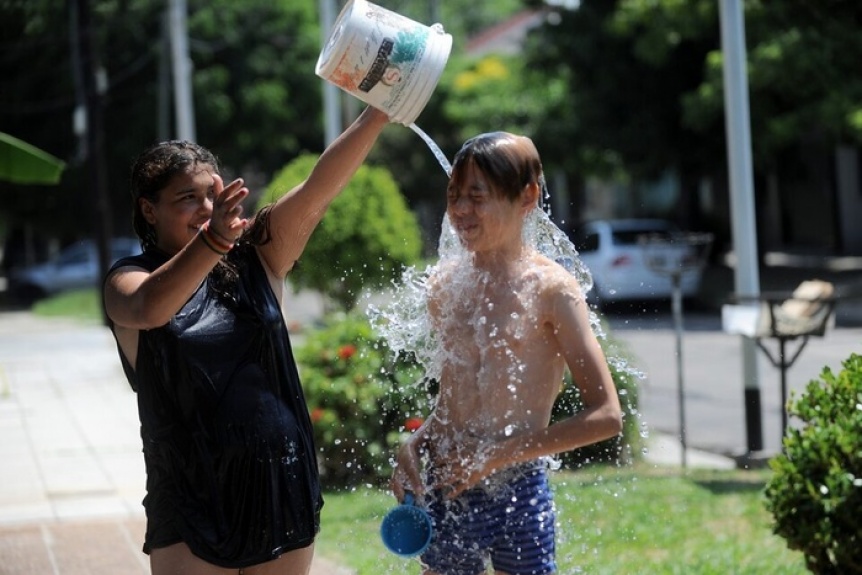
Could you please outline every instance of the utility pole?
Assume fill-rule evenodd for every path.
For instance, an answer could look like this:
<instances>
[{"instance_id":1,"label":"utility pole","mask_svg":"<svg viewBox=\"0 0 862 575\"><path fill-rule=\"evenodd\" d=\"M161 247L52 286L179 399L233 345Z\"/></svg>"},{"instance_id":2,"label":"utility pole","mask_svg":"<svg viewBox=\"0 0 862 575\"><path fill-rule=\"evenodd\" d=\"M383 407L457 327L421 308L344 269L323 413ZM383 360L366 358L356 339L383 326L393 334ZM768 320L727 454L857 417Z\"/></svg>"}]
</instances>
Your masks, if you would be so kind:
<instances>
[{"instance_id":1,"label":"utility pole","mask_svg":"<svg viewBox=\"0 0 862 575\"><path fill-rule=\"evenodd\" d=\"M171 74L172 60L170 46L171 46L169 16L168 12L164 12L160 23L161 39L159 53L157 103L157 140L162 141L170 139L172 131L170 125L172 107L171 106Z\"/></svg>"},{"instance_id":2,"label":"utility pole","mask_svg":"<svg viewBox=\"0 0 862 575\"><path fill-rule=\"evenodd\" d=\"M177 138L186 140L195 141L195 123L191 79L191 61L188 48L187 9L186 0L170 0L169 11L169 24L171 41L177 134Z\"/></svg>"},{"instance_id":3,"label":"utility pole","mask_svg":"<svg viewBox=\"0 0 862 575\"><path fill-rule=\"evenodd\" d=\"M89 0L70 0L70 21L72 25L72 52L74 60L73 66L78 87L77 92L83 99L85 117L84 128L85 143L84 158L90 177L90 191L94 208L92 212L98 255L100 278L106 274L110 264L110 240L113 234L112 229L110 201L107 189L106 163L104 149L103 112L103 88L97 81L97 69L95 50L95 31L90 17ZM103 321L107 322L107 318L103 317Z\"/></svg>"},{"instance_id":4,"label":"utility pole","mask_svg":"<svg viewBox=\"0 0 862 575\"><path fill-rule=\"evenodd\" d=\"M729 166L733 245L736 258L735 267L735 288L737 295L758 296L760 292L752 162L745 38L744 14L741 0L719 0L723 67L727 153ZM763 450L761 409L756 342L751 338L741 335L747 439L749 452Z\"/></svg>"},{"instance_id":5,"label":"utility pole","mask_svg":"<svg viewBox=\"0 0 862 575\"><path fill-rule=\"evenodd\" d=\"M338 87L328 82L323 83L324 129L324 145L327 146L338 137L342 130L341 111L341 96ZM320 18L322 41L322 47L326 46L335 21L335 0L319 0Z\"/></svg>"}]
</instances>

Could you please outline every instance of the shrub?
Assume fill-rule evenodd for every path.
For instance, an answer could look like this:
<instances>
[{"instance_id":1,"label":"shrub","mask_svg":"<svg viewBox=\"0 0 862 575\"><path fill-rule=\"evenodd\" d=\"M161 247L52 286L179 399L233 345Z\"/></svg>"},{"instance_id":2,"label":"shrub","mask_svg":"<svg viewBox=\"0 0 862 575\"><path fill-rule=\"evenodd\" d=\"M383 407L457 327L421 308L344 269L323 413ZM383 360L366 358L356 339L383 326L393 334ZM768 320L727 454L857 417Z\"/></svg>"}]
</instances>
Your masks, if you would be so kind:
<instances>
[{"instance_id":1,"label":"shrub","mask_svg":"<svg viewBox=\"0 0 862 575\"><path fill-rule=\"evenodd\" d=\"M355 313L350 315L336 314L329 316L321 329L309 334L304 343L298 347L296 355L313 424L323 482L329 487L340 487L367 482L378 484L388 479L392 469L390 460L406 435L420 425L428 408L428 395L422 381L422 370L410 358L402 355L395 358L383 339L375 336L365 315Z\"/></svg>"},{"instance_id":2,"label":"shrub","mask_svg":"<svg viewBox=\"0 0 862 575\"><path fill-rule=\"evenodd\" d=\"M290 275L291 284L297 289L305 287L319 291L346 312L353 309L364 288L374 289L383 287L398 277L404 267L416 263L421 255L421 236L418 223L388 170L363 164L358 170L345 189L330 205L325 216L313 233L299 262ZM305 179L311 171L319 156L306 154L292 161L279 172L267 188L260 202L260 207L279 198Z\"/></svg>"},{"instance_id":3,"label":"shrub","mask_svg":"<svg viewBox=\"0 0 862 575\"><path fill-rule=\"evenodd\" d=\"M836 376L828 367L823 370L819 380L810 381L803 396L788 401L788 415L801 420L801 427L788 427L783 442L783 452L770 460L770 466L774 473L765 490L765 505L774 517L774 532L785 539L789 547L803 552L809 571L820 574L843 574L862 573L862 356L854 354L843 362L843 370Z\"/></svg>"},{"instance_id":4,"label":"shrub","mask_svg":"<svg viewBox=\"0 0 862 575\"><path fill-rule=\"evenodd\" d=\"M606 463L629 464L640 451L640 429L641 425L638 408L638 376L628 366L627 359L619 356L620 345L607 338L603 338L599 340L609 359L609 366L623 412L623 432L618 436L562 454L560 458L563 465L568 468L576 468L592 463ZM571 375L567 370L563 388L553 408L551 421L555 422L568 417L583 407L578 389L573 383ZM614 349L613 355L609 350Z\"/></svg>"}]
</instances>

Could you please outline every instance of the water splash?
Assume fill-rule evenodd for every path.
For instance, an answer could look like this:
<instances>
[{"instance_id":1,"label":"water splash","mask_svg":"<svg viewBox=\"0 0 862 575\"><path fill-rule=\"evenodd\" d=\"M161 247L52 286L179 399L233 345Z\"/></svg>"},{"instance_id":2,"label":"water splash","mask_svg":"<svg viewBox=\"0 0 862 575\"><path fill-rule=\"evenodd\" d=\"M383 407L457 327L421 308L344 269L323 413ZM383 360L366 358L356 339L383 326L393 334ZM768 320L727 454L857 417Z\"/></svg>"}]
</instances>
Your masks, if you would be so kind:
<instances>
[{"instance_id":1,"label":"water splash","mask_svg":"<svg viewBox=\"0 0 862 575\"><path fill-rule=\"evenodd\" d=\"M369 316L376 331L384 337L392 350L413 353L431 379L438 377L442 359L442 352L430 328L430 321L427 315L427 280L442 266L458 264L467 270L471 270L469 253L461 244L446 214L438 242L438 262L421 270L411 267L404 271L399 282L394 285L394 296L391 302L383 307L369 306ZM549 215L538 205L526 218L522 234L525 244L563 267L576 278L584 295L593 287L592 275L579 257L576 249L563 231L551 221ZM591 326L597 337L606 338L599 318L591 309L589 313ZM466 282L476 281L476 277L467 273L458 275ZM625 360L610 359L618 369L625 366ZM478 323L482 323L482 315L473 318Z\"/></svg>"}]
</instances>

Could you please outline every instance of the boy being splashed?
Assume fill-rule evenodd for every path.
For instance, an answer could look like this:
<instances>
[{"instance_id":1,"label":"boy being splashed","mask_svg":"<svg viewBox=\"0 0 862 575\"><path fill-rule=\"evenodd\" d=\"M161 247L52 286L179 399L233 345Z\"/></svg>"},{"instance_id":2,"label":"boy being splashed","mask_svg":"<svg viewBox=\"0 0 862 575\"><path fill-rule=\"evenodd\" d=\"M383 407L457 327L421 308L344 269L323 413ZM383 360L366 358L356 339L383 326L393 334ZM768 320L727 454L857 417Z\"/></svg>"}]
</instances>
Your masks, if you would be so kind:
<instances>
[{"instance_id":1,"label":"boy being splashed","mask_svg":"<svg viewBox=\"0 0 862 575\"><path fill-rule=\"evenodd\" d=\"M577 277L541 253L524 238L525 222L538 203L544 178L538 153L531 139L497 131L469 139L455 157L447 192L447 216L462 249L458 257L443 259L427 280L428 316L438 348L439 392L431 417L399 448L391 486L399 501L407 489L424 498L435 524L436 538L422 558L425 575L474 575L484 572L489 561L498 575L555 573L555 520L545 461L546 457L614 437L622 430L621 408L606 359L591 326L589 312ZM551 411L568 367L579 390L585 408L566 419L550 425Z\"/></svg>"}]
</instances>

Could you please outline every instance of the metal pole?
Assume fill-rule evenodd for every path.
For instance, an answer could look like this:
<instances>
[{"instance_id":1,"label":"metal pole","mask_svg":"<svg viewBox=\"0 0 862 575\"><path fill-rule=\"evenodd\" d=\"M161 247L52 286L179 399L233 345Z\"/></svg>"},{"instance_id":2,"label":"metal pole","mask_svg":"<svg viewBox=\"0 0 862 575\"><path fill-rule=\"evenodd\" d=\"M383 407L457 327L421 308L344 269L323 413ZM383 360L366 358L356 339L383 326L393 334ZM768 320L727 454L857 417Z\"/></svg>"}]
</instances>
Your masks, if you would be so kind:
<instances>
[{"instance_id":1,"label":"metal pole","mask_svg":"<svg viewBox=\"0 0 862 575\"><path fill-rule=\"evenodd\" d=\"M781 373L781 433L782 443L786 431L788 418L787 415L787 376L786 372L789 366L786 357L786 339L779 336L779 366Z\"/></svg>"},{"instance_id":2,"label":"metal pole","mask_svg":"<svg viewBox=\"0 0 862 575\"><path fill-rule=\"evenodd\" d=\"M340 93L338 87L329 82L324 82L323 91L324 117L324 144L328 145L338 137L342 130ZM329 34L334 24L335 18L335 7L334 0L320 0L322 45L325 46L329 38Z\"/></svg>"},{"instance_id":3,"label":"metal pole","mask_svg":"<svg viewBox=\"0 0 862 575\"><path fill-rule=\"evenodd\" d=\"M84 105L86 112L86 161L90 180L89 184L94 206L93 212L99 267L99 277L103 277L107 271L110 264L110 240L113 234L105 152L104 133L103 93L97 80L98 68L95 40L95 25L92 21L89 0L73 0L70 4L72 23L74 27L73 36L78 45L72 52L78 58L74 65L76 70L75 76L82 83L79 89L84 98ZM107 317L102 313L102 321L107 324Z\"/></svg>"},{"instance_id":4,"label":"metal pole","mask_svg":"<svg viewBox=\"0 0 862 575\"><path fill-rule=\"evenodd\" d=\"M722 48L724 59L723 69L727 150L730 181L733 247L736 256L735 285L736 293L754 297L760 293L752 163L744 19L741 0L719 0ZM760 392L758 380L756 343L752 339L742 336L741 341L742 346L748 452L757 451L763 448L760 414Z\"/></svg>"},{"instance_id":5,"label":"metal pole","mask_svg":"<svg viewBox=\"0 0 862 575\"><path fill-rule=\"evenodd\" d=\"M186 0L170 0L170 15L169 20L171 40L176 117L177 135L179 139L194 141L196 137L195 132L195 124L191 80L191 62L188 48L187 13Z\"/></svg>"},{"instance_id":6,"label":"metal pole","mask_svg":"<svg viewBox=\"0 0 862 575\"><path fill-rule=\"evenodd\" d=\"M682 348L683 330L682 298L681 287L681 271L677 270L672 273L673 284L672 297L672 308L676 337L676 356L678 399L679 429L681 448L681 465L684 470L687 466L687 445L685 411L683 365L683 352Z\"/></svg>"}]
</instances>

